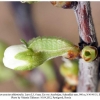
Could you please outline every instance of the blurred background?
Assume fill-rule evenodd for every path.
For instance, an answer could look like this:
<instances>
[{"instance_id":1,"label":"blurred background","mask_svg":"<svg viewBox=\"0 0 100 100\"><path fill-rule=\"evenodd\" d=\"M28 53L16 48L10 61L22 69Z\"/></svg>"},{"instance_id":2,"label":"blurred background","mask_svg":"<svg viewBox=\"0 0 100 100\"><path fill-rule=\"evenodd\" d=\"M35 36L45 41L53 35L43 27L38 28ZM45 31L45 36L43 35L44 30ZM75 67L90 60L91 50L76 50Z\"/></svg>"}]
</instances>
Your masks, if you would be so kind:
<instances>
[{"instance_id":1,"label":"blurred background","mask_svg":"<svg viewBox=\"0 0 100 100\"><path fill-rule=\"evenodd\" d=\"M7 46L17 44L21 44L20 39L24 39L27 41L32 38L34 37L41 36L54 36L58 37L65 38L76 44L78 44L79 41L78 28L75 15L73 10L69 9L56 8L49 2L38 2L30 5L25 3L15 2L0 2L0 39L1 43L0 50L2 47L2 51L0 51L0 52L4 53L3 52ZM53 63L52 61L48 62L48 64L42 66L53 66L49 68L51 69L44 69L48 67L44 67L38 68L32 71L24 71L20 72L7 69L3 65L1 61L0 76L0 91L3 92L22 92L22 91L26 92L31 91L29 92L36 91L34 92L40 91L53 92L66 91L64 92L71 91L75 91L76 87L76 84L72 85L69 85L71 84L65 82L64 75L61 75L59 70L59 66L60 66L62 62L60 57L55 59L54 59ZM100 44L100 2L91 2L92 14L96 32L99 44ZM53 73L48 75L44 70L46 70L52 71L47 73Z\"/></svg>"}]
</instances>

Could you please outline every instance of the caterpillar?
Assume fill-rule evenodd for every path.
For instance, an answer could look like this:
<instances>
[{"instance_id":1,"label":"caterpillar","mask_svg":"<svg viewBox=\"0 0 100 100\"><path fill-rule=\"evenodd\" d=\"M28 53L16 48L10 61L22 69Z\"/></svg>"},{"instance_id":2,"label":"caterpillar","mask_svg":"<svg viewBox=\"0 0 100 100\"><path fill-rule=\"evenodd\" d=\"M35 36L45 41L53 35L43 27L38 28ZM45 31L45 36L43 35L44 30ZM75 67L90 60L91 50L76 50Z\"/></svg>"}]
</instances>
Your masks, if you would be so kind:
<instances>
[{"instance_id":1,"label":"caterpillar","mask_svg":"<svg viewBox=\"0 0 100 100\"><path fill-rule=\"evenodd\" d=\"M38 38L34 38L27 43L27 46L24 45L26 44L19 45L18 50L21 49L22 49L22 51L17 53L14 57L16 59L21 61L25 61L28 63L23 62L24 64L16 66L17 67L13 67L14 69L19 70L31 70L36 67L41 65L42 64L46 61L53 58L60 56L63 56L67 58L73 59L79 55L79 48L75 45L68 41L60 38L54 37L36 37ZM12 62L13 61L9 61L8 63ZM15 45L14 49L16 47ZM6 56L7 52L5 55ZM9 49L8 51L10 51ZM6 58L8 57L4 57Z\"/></svg>"},{"instance_id":2,"label":"caterpillar","mask_svg":"<svg viewBox=\"0 0 100 100\"><path fill-rule=\"evenodd\" d=\"M69 41L67 40L55 37L46 37L48 38L44 37L40 37L36 38L33 38L30 42L29 40L28 47L29 48L31 49L35 52L45 52L49 57L50 59L50 55L52 57L53 56L57 56L61 55L62 57L62 53L64 55L65 53L66 57L67 58L68 58L72 59L76 57L77 55L78 57L79 52L79 48L75 45Z\"/></svg>"}]
</instances>

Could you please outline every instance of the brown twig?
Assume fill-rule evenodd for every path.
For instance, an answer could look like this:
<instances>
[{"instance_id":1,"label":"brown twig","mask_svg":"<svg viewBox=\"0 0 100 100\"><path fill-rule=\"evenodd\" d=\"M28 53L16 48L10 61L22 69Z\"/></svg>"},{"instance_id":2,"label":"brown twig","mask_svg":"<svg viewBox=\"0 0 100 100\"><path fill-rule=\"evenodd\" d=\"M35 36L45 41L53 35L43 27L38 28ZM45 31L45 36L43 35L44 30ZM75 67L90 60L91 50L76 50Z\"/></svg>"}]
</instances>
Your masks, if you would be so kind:
<instances>
[{"instance_id":1,"label":"brown twig","mask_svg":"<svg viewBox=\"0 0 100 100\"><path fill-rule=\"evenodd\" d=\"M79 34L83 41L87 43L96 43L95 46L99 45L98 44L97 39L95 33L95 31L92 18L90 4L89 2L78 2L77 6L74 11L75 11L76 16L78 24L79 30Z\"/></svg>"}]
</instances>

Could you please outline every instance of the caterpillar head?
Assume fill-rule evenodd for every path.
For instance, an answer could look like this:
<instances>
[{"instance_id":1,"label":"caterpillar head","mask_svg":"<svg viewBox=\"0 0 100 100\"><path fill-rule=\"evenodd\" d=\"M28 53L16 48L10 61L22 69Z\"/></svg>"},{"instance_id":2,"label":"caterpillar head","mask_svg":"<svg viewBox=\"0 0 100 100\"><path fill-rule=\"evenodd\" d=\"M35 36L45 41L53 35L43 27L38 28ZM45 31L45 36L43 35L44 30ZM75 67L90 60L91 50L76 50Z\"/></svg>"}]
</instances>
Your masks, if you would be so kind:
<instances>
[{"instance_id":1,"label":"caterpillar head","mask_svg":"<svg viewBox=\"0 0 100 100\"><path fill-rule=\"evenodd\" d=\"M78 46L74 45L73 48L74 49L69 50L65 55L64 53L64 57L68 59L74 59L78 57L79 57L80 53L80 50Z\"/></svg>"}]
</instances>

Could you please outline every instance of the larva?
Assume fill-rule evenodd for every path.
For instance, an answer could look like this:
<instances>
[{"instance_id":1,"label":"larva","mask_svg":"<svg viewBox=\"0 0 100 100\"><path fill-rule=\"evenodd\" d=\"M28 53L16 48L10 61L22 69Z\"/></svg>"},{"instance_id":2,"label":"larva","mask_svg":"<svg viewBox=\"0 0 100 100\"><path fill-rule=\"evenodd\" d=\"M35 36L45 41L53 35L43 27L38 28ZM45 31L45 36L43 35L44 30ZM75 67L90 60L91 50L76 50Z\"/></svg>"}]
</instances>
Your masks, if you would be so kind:
<instances>
[{"instance_id":1,"label":"larva","mask_svg":"<svg viewBox=\"0 0 100 100\"><path fill-rule=\"evenodd\" d=\"M71 59L77 57L79 53L79 48L70 42L66 40L60 38L52 37L47 38L45 37L36 37L38 38L34 38L27 43L26 42L22 42L25 44L11 46L5 51L5 55L3 61L6 67L18 70L31 70L36 67L37 67L44 63L44 62L48 60L59 56L63 56ZM10 58L9 55L9 54L11 54Z\"/></svg>"},{"instance_id":2,"label":"larva","mask_svg":"<svg viewBox=\"0 0 100 100\"><path fill-rule=\"evenodd\" d=\"M48 55L46 56L51 56L48 58L55 56L63 56L61 55L66 54L66 57L71 58L72 58L76 57L79 53L79 48L70 42L66 40L60 38L54 37L46 37L48 38L44 37L40 37L36 38L33 38L30 42L29 40L28 47L29 48L30 48L35 52L44 52ZM67 55L68 54L70 55Z\"/></svg>"}]
</instances>

